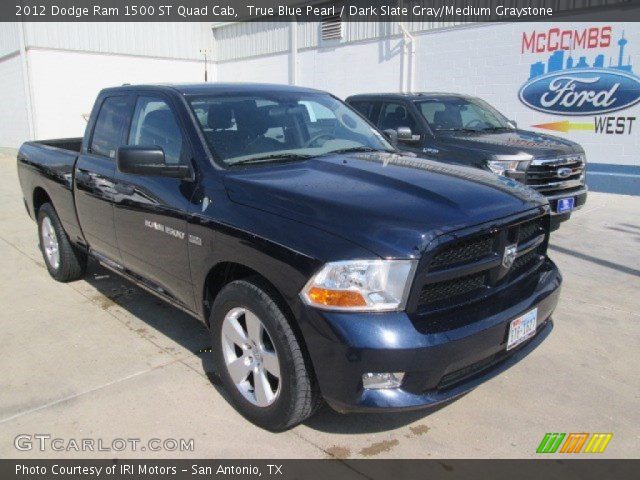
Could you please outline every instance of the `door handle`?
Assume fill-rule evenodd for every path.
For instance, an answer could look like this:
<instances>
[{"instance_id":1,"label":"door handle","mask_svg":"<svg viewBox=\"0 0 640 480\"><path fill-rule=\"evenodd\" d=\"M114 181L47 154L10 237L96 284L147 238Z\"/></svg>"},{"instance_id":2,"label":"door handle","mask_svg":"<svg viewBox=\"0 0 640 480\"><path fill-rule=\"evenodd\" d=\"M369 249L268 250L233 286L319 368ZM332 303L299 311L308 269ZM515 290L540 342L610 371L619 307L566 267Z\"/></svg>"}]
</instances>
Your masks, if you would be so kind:
<instances>
[{"instance_id":1,"label":"door handle","mask_svg":"<svg viewBox=\"0 0 640 480\"><path fill-rule=\"evenodd\" d=\"M85 184L90 180L90 177L87 172L86 172L82 170L77 170L75 174L75 181L78 182Z\"/></svg>"},{"instance_id":2,"label":"door handle","mask_svg":"<svg viewBox=\"0 0 640 480\"><path fill-rule=\"evenodd\" d=\"M132 195L135 193L135 189L133 186L126 184L120 183L116 183L114 189L115 187L116 192L125 195Z\"/></svg>"}]
</instances>

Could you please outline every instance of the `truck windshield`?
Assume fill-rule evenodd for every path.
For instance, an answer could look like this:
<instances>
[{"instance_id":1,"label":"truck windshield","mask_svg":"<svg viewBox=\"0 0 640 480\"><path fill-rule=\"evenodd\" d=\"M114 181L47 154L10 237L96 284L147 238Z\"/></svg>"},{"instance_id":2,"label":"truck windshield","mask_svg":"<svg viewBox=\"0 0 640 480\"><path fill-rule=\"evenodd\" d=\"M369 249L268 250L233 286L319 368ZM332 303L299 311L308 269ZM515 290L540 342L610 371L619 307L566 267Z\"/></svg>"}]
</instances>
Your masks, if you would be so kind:
<instances>
[{"instance_id":1,"label":"truck windshield","mask_svg":"<svg viewBox=\"0 0 640 480\"><path fill-rule=\"evenodd\" d=\"M395 151L380 133L346 105L327 94L291 92L262 93L252 95L212 95L193 97L189 102L209 146L219 159L228 165L252 163L270 163L282 161L292 161L347 151Z\"/></svg>"},{"instance_id":2,"label":"truck windshield","mask_svg":"<svg viewBox=\"0 0 640 480\"><path fill-rule=\"evenodd\" d=\"M512 129L507 119L487 103L479 99L456 97L441 97L432 99L416 101L416 105L432 129L437 132L448 131L491 131Z\"/></svg>"}]
</instances>

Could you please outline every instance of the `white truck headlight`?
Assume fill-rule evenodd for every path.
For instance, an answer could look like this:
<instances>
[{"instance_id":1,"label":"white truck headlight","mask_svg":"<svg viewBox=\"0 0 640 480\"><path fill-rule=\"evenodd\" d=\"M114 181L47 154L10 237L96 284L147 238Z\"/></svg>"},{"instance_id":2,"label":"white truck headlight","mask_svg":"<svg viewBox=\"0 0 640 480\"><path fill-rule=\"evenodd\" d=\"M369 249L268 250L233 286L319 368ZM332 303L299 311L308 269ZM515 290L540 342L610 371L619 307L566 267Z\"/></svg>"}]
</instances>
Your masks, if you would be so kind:
<instances>
[{"instance_id":1,"label":"white truck headlight","mask_svg":"<svg viewBox=\"0 0 640 480\"><path fill-rule=\"evenodd\" d=\"M301 297L306 304L314 307L331 310L346 311L387 311L404 309L416 266L418 260L353 260L327 263L310 279L301 292Z\"/></svg>"},{"instance_id":2,"label":"white truck headlight","mask_svg":"<svg viewBox=\"0 0 640 480\"><path fill-rule=\"evenodd\" d=\"M532 159L531 155L497 155L492 159L487 161L487 165L492 172L501 175L506 175L507 173L524 172L526 171Z\"/></svg>"}]
</instances>

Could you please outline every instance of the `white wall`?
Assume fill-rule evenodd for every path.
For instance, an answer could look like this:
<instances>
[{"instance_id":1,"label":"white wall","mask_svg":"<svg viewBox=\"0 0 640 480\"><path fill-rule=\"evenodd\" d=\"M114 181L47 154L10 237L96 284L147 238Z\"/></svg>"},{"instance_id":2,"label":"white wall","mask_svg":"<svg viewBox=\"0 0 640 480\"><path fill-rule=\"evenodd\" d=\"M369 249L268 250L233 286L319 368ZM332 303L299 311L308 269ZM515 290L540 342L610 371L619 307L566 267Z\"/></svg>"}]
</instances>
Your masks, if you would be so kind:
<instances>
[{"instance_id":1,"label":"white wall","mask_svg":"<svg viewBox=\"0 0 640 480\"><path fill-rule=\"evenodd\" d=\"M596 25L612 25L611 46L606 49L575 50L571 55L576 59L583 54L591 65L596 54L604 53L607 65L611 56L616 63L618 56L618 41L623 31L628 43L625 50L625 63L629 54L636 75L640 75L640 23L620 23L600 24L590 23L555 24L551 23L517 23L475 26L425 34L419 37L417 64L416 89L430 91L448 91L472 94L485 99L508 117L516 120L519 127L565 137L581 144L585 149L589 161L597 163L640 166L640 104L608 115L615 116L632 116L637 118L630 134L610 135L600 134L593 131L573 130L566 133L547 129L536 129L533 125L564 121L593 124L595 116L560 116L543 113L527 107L518 98L519 89L528 80L531 62L546 61L551 53L522 53L522 33L534 31L544 32L553 27L581 30Z\"/></svg>"},{"instance_id":2,"label":"white wall","mask_svg":"<svg viewBox=\"0 0 640 480\"><path fill-rule=\"evenodd\" d=\"M25 41L27 48L34 47L67 50L135 55L165 58L174 58L198 60L203 57L199 49L211 48L213 40L209 23L204 22L24 22Z\"/></svg>"},{"instance_id":3,"label":"white wall","mask_svg":"<svg viewBox=\"0 0 640 480\"><path fill-rule=\"evenodd\" d=\"M19 50L19 31L17 22L0 22L0 58L13 53Z\"/></svg>"},{"instance_id":4,"label":"white wall","mask_svg":"<svg viewBox=\"0 0 640 480\"><path fill-rule=\"evenodd\" d=\"M11 56L6 56L0 59L0 91L2 96L0 102L0 147L17 147L25 140L29 138L29 129L23 80L21 59L18 53Z\"/></svg>"},{"instance_id":5,"label":"white wall","mask_svg":"<svg viewBox=\"0 0 640 480\"><path fill-rule=\"evenodd\" d=\"M401 50L402 43L399 38L336 46L332 48L306 49L298 52L297 72L299 85L328 91L342 98L355 93L382 91L398 91L400 87L400 72L402 59ZM270 55L216 63L216 81L262 82L284 84L289 84L289 71L290 53Z\"/></svg>"},{"instance_id":6,"label":"white wall","mask_svg":"<svg viewBox=\"0 0 640 480\"><path fill-rule=\"evenodd\" d=\"M289 81L289 54L278 54L269 56L257 57L235 61L224 62L216 64L216 76L215 80L221 82L246 82L287 84Z\"/></svg>"},{"instance_id":7,"label":"white wall","mask_svg":"<svg viewBox=\"0 0 640 480\"><path fill-rule=\"evenodd\" d=\"M273 55L289 50L289 22L239 22L218 27L213 30L212 34L216 60L221 61L233 60L267 54Z\"/></svg>"},{"instance_id":8,"label":"white wall","mask_svg":"<svg viewBox=\"0 0 640 480\"><path fill-rule=\"evenodd\" d=\"M325 48L305 50L299 53L298 76L300 85L328 91L342 98L352 94L382 91L399 91L401 87L402 40L395 38L369 42L352 44L330 48Z\"/></svg>"},{"instance_id":9,"label":"white wall","mask_svg":"<svg viewBox=\"0 0 640 480\"><path fill-rule=\"evenodd\" d=\"M27 52L31 82L35 129L35 136L39 139L83 136L86 123L82 116L89 114L97 94L103 88L121 85L125 83L139 84L143 83L202 82L204 78L204 63L199 61L157 59L128 56L47 50L31 49Z\"/></svg>"}]
</instances>

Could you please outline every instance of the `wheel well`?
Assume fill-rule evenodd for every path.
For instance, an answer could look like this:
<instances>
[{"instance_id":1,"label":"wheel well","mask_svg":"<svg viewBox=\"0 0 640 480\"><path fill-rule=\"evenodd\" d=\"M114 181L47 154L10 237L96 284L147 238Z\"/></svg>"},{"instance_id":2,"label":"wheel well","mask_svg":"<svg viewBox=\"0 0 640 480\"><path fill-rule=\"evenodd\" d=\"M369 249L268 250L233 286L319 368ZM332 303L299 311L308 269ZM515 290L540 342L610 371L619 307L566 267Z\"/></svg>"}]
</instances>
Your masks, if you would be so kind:
<instances>
[{"instance_id":1,"label":"wheel well","mask_svg":"<svg viewBox=\"0 0 640 480\"><path fill-rule=\"evenodd\" d=\"M276 296L280 306L287 309L287 313L291 313L282 296L271 282L256 271L244 265L233 262L223 262L218 264L209 271L205 281L203 295L205 321L209 324L210 309L215 299L224 286L233 281L250 277L259 277L270 286L271 293Z\"/></svg>"},{"instance_id":2,"label":"wheel well","mask_svg":"<svg viewBox=\"0 0 640 480\"><path fill-rule=\"evenodd\" d=\"M44 189L40 187L36 187L33 194L33 203L34 217L38 218L37 217L39 209L43 204L47 203L51 203L51 199L47 193Z\"/></svg>"},{"instance_id":3,"label":"wheel well","mask_svg":"<svg viewBox=\"0 0 640 480\"><path fill-rule=\"evenodd\" d=\"M205 280L203 295L203 309L207 326L209 323L209 318L211 311L211 307L217 295L225 285L232 281L251 276L258 273L251 269L240 264L229 262L224 262L217 265L210 270Z\"/></svg>"},{"instance_id":4,"label":"wheel well","mask_svg":"<svg viewBox=\"0 0 640 480\"><path fill-rule=\"evenodd\" d=\"M315 382L316 376L314 366L312 361L305 341L295 316L289 305L286 301L284 297L274 285L265 277L256 271L244 265L232 262L224 262L217 265L210 270L205 281L203 295L203 307L206 325L209 327L209 319L211 311L211 307L216 297L224 286L233 281L252 277L261 279L261 288L266 288L267 293L271 295L273 299L288 320L291 327L298 340L301 347L311 374Z\"/></svg>"}]
</instances>

